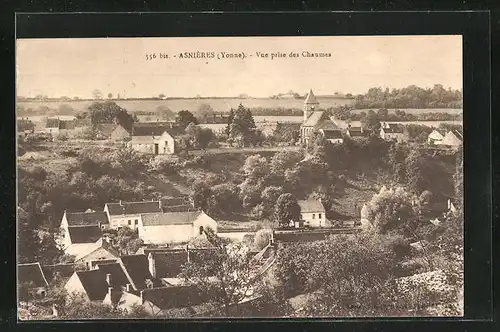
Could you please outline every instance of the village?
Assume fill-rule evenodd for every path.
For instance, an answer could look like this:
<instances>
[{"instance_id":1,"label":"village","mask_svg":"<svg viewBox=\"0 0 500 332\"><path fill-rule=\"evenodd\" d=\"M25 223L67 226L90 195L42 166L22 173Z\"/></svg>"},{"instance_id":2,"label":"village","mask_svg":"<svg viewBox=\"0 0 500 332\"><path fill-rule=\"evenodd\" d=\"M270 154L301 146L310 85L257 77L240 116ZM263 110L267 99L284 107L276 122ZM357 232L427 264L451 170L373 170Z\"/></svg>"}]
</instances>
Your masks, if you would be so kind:
<instances>
[{"instance_id":1,"label":"village","mask_svg":"<svg viewBox=\"0 0 500 332\"><path fill-rule=\"evenodd\" d=\"M441 228L462 209L454 193L416 191L417 196L409 196L393 181L384 182L345 207L348 217L340 218L333 201L338 189L327 189L321 176L331 177L331 170L317 170L295 184L296 188L311 186L301 191L310 192L317 187L316 194L291 194L272 186L263 192L277 191L254 203L255 193L244 194L246 187L257 186L273 170L259 172L266 162L265 153L280 154L288 168L276 171L288 181L294 167L318 167L313 162L329 163L328 151L339 151L352 144L386 144L390 152L397 147L422 151L420 159L441 156L447 160L461 151L463 136L460 126L427 128L418 135L413 135L404 124L378 119L368 121L369 113L359 120L341 119L323 108L311 89L303 100L303 117L301 123L273 122L254 122L251 112L242 105L228 114L212 112L198 120L188 111L178 112L176 116L156 114L130 120L123 108L113 113L112 119L101 109L103 120L98 120L95 110L91 117L68 120L48 116L42 124L36 126L28 119L18 119L18 138L26 150L21 158L27 163L36 160L36 144L66 144L70 142L102 142L145 158L204 158L211 154L245 153L249 155L242 168L246 179L238 186L243 205L252 207L253 221L268 220L257 229L227 222L227 213L218 211L211 195L202 196L212 188L201 180L192 184L191 191L172 197L146 197L142 200L132 201L118 194L100 206L88 206L79 210L63 206L62 214L55 213L54 240L58 249L69 259L66 263L49 264L38 261L23 262L18 265L18 279L23 286L20 305L25 319L59 319L65 307L52 296L55 285L69 296L79 296L81 301L106 306L116 314L138 312L145 317L172 317L174 310L189 310L195 316L196 308L204 308L199 315L207 315L205 305L212 302L210 292L201 292L198 283L208 283L211 292L228 276L212 270L206 273L206 261L221 255L221 249L227 256L227 248L234 246L244 251L244 256L233 270L223 273L239 275L244 264L246 275L237 277L237 285L227 294L231 300L223 301L225 310L234 309L238 312L265 298L265 291L261 290L263 279L272 278L276 266L280 267L280 250L296 243L311 243L371 232L382 217L391 219L396 217L375 211L376 199L395 200L399 205L409 203L397 217L418 218L430 233ZM407 249L420 255L430 249L429 240L412 235ZM29 219L33 212L18 206L18 218ZM203 276L188 274L198 265L205 267ZM220 209L225 211L235 198L227 197ZM430 278L441 278L439 269L430 269ZM287 138L279 142L269 138L274 135ZM396 161L402 159L398 151L392 152ZM224 142L217 138L225 135L230 138ZM111 101L97 102L102 108ZM341 176L331 188L344 181ZM292 316L300 313L301 308L295 308ZM79 134L91 132L92 138ZM342 158L339 152L331 158ZM418 210L415 215L408 210Z\"/></svg>"}]
</instances>

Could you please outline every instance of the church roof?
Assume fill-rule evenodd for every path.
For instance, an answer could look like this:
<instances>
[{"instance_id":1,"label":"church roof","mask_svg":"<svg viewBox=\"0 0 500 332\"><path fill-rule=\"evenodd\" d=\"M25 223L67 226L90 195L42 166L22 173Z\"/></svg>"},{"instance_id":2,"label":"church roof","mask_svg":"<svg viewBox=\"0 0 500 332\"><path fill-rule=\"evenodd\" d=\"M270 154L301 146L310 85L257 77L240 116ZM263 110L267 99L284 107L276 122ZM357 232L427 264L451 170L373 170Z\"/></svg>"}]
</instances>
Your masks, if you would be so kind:
<instances>
[{"instance_id":1,"label":"church roof","mask_svg":"<svg viewBox=\"0 0 500 332\"><path fill-rule=\"evenodd\" d=\"M307 104L319 104L319 103L316 98L314 94L311 89L308 94L306 98L304 103Z\"/></svg>"},{"instance_id":2,"label":"church roof","mask_svg":"<svg viewBox=\"0 0 500 332\"><path fill-rule=\"evenodd\" d=\"M315 111L311 113L307 119L303 124L303 126L309 126L313 127L317 125L320 121L322 118L324 112L322 111Z\"/></svg>"}]
</instances>

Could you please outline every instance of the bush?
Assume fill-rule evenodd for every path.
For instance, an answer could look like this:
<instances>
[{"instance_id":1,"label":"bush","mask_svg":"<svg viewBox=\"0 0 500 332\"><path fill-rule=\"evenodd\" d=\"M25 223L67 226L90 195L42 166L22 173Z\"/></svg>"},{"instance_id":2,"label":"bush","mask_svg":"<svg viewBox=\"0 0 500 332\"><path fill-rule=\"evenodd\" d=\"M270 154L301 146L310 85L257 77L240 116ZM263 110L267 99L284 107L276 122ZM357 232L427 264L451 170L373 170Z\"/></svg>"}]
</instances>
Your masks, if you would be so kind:
<instances>
[{"instance_id":1,"label":"bush","mask_svg":"<svg viewBox=\"0 0 500 332\"><path fill-rule=\"evenodd\" d=\"M257 231L254 237L253 246L256 250L261 250L269 244L271 237L271 230L269 229L262 229Z\"/></svg>"}]
</instances>

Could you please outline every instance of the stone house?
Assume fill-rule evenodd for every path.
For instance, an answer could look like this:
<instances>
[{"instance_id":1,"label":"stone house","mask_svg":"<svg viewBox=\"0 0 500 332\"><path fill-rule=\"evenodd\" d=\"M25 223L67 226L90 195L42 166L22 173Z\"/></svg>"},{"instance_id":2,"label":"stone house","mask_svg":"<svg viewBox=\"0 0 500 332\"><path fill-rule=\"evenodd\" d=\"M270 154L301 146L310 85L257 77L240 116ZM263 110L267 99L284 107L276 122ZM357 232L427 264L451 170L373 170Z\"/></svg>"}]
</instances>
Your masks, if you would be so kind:
<instances>
[{"instance_id":1,"label":"stone house","mask_svg":"<svg viewBox=\"0 0 500 332\"><path fill-rule=\"evenodd\" d=\"M175 141L173 131L172 124L164 125L156 123L149 124L133 124L131 135L131 140L128 144L128 146L137 151L142 153L158 155L169 154L175 154Z\"/></svg>"},{"instance_id":2,"label":"stone house","mask_svg":"<svg viewBox=\"0 0 500 332\"><path fill-rule=\"evenodd\" d=\"M326 212L324 207L320 200L312 199L306 200L298 200L297 202L300 208L301 218L304 222L304 226L317 227L324 227L328 226L328 222L326 216Z\"/></svg>"}]
</instances>

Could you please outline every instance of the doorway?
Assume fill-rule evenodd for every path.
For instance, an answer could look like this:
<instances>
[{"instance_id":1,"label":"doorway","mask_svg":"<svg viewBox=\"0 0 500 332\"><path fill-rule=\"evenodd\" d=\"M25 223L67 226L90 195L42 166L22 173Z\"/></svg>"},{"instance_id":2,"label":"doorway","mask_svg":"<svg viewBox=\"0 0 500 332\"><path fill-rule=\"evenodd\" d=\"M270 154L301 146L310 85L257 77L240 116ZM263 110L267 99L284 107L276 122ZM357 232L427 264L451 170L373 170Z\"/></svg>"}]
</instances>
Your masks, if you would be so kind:
<instances>
[{"instance_id":1,"label":"doorway","mask_svg":"<svg viewBox=\"0 0 500 332\"><path fill-rule=\"evenodd\" d=\"M157 155L159 154L159 144L155 143L154 146L154 154Z\"/></svg>"}]
</instances>

